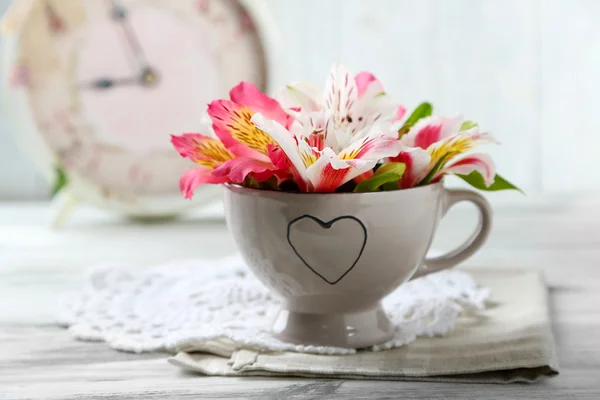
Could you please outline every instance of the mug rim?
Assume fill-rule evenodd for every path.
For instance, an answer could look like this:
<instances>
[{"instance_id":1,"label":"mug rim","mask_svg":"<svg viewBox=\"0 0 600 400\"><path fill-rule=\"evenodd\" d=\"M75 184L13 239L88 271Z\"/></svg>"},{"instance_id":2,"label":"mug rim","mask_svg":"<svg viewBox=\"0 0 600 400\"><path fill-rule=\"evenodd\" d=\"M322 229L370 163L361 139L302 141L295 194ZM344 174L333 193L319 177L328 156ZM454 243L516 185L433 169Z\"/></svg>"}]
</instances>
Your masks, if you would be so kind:
<instances>
[{"instance_id":1,"label":"mug rim","mask_svg":"<svg viewBox=\"0 0 600 400\"><path fill-rule=\"evenodd\" d=\"M342 197L347 196L360 196L387 195L395 193L416 193L414 192L429 190L443 187L444 178L441 178L438 182L432 183L422 186L413 187L404 189L393 190L380 192L363 192L359 193L351 192L296 192L282 191L259 189L246 187L239 184L229 183L223 183L222 185L229 190L242 191L252 193L257 193L279 195L290 195L313 196L313 197L320 196L338 196Z\"/></svg>"}]
</instances>

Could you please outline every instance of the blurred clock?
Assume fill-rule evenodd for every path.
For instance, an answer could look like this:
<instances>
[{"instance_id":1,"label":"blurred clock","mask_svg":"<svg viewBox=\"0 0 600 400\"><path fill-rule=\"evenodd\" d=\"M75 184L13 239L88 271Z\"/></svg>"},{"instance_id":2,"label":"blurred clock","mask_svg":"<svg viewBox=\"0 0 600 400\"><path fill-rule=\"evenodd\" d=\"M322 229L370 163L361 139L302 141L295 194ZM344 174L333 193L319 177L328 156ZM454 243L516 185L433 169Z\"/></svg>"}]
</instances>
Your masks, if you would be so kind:
<instances>
[{"instance_id":1,"label":"blurred clock","mask_svg":"<svg viewBox=\"0 0 600 400\"><path fill-rule=\"evenodd\" d=\"M4 109L15 122L15 132L25 151L48 178L66 184L64 190L71 201L85 201L130 215L141 216L160 216L173 215L190 205L206 202L220 192L212 186L199 191L194 204L181 199L178 186L179 177L190 165L172 149L169 141L171 133L198 132L204 125L203 114L210 100L226 96L229 89L240 81L247 80L267 91L272 80L272 63L275 57L275 39L264 3L259 0L239 1L227 0L16 0L3 21L5 44L3 79Z\"/></svg>"}]
</instances>

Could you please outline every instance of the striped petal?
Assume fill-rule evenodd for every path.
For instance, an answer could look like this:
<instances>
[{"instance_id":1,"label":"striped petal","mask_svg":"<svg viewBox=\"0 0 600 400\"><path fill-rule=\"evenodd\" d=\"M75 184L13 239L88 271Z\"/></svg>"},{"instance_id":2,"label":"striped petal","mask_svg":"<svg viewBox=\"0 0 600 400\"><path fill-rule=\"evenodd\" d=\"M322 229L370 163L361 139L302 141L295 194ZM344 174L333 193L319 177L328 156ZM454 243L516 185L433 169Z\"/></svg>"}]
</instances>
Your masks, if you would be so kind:
<instances>
[{"instance_id":1,"label":"striped petal","mask_svg":"<svg viewBox=\"0 0 600 400\"><path fill-rule=\"evenodd\" d=\"M234 158L233 153L228 150L219 140L201 134L193 133L178 135L172 135L171 142L182 157L189 158L194 162L210 169Z\"/></svg>"},{"instance_id":2,"label":"striped petal","mask_svg":"<svg viewBox=\"0 0 600 400\"><path fill-rule=\"evenodd\" d=\"M213 128L216 134L226 147L238 156L252 157L266 161L268 158L268 146L276 143L273 139L250 121L255 112L247 107L228 100L216 100L209 104L208 108L208 112L213 122Z\"/></svg>"},{"instance_id":3,"label":"striped petal","mask_svg":"<svg viewBox=\"0 0 600 400\"><path fill-rule=\"evenodd\" d=\"M332 112L331 116L336 129L340 129L352 123L355 117L351 112L352 108L358 97L358 90L355 79L350 76L350 72L341 64L335 63L331 70L326 84L325 95L325 107Z\"/></svg>"},{"instance_id":4,"label":"striped petal","mask_svg":"<svg viewBox=\"0 0 600 400\"><path fill-rule=\"evenodd\" d=\"M360 159L375 160L377 161L383 158L397 156L403 147L401 143L397 138L396 132L387 128L383 125L374 125L365 135L362 139L356 140L338 154L338 158L344 160Z\"/></svg>"},{"instance_id":5,"label":"striped petal","mask_svg":"<svg viewBox=\"0 0 600 400\"><path fill-rule=\"evenodd\" d=\"M469 155L446 166L437 173L433 181L438 181L445 174L449 173L467 175L474 171L478 172L482 175L486 187L488 187L494 183L496 171L495 164L492 159L488 154L480 153L475 153Z\"/></svg>"},{"instance_id":6,"label":"striped petal","mask_svg":"<svg viewBox=\"0 0 600 400\"><path fill-rule=\"evenodd\" d=\"M423 149L427 149L433 144L451 136L455 135L459 132L462 121L461 117L450 118L435 116L420 119L401 140L404 145L410 147L418 147Z\"/></svg>"},{"instance_id":7,"label":"striped petal","mask_svg":"<svg viewBox=\"0 0 600 400\"><path fill-rule=\"evenodd\" d=\"M290 162L299 175L303 180L307 180L305 160L300 152L298 140L293 134L280 124L275 121L267 119L259 113L257 113L252 118L252 123L256 125L257 128L269 135L270 138L278 145L288 158Z\"/></svg>"},{"instance_id":8,"label":"striped petal","mask_svg":"<svg viewBox=\"0 0 600 400\"><path fill-rule=\"evenodd\" d=\"M481 144L495 142L492 136L488 134L480 133L477 127L475 127L469 130L461 132L452 136L448 137L429 146L427 150L431 157L430 163L432 167L441 162L440 168L451 160L452 158L471 150Z\"/></svg>"},{"instance_id":9,"label":"striped petal","mask_svg":"<svg viewBox=\"0 0 600 400\"><path fill-rule=\"evenodd\" d=\"M348 160L342 160L329 148L325 148L322 153L319 159L307 169L307 174L312 185L314 192L333 192L338 188L347 182L373 169L378 161L374 160L360 160L356 159Z\"/></svg>"},{"instance_id":10,"label":"striped petal","mask_svg":"<svg viewBox=\"0 0 600 400\"><path fill-rule=\"evenodd\" d=\"M431 158L428 152L420 148L405 148L398 156L389 158L391 162L401 162L405 164L406 168L401 180L398 183L400 188L410 188L415 186L425 178L429 172Z\"/></svg>"}]
</instances>

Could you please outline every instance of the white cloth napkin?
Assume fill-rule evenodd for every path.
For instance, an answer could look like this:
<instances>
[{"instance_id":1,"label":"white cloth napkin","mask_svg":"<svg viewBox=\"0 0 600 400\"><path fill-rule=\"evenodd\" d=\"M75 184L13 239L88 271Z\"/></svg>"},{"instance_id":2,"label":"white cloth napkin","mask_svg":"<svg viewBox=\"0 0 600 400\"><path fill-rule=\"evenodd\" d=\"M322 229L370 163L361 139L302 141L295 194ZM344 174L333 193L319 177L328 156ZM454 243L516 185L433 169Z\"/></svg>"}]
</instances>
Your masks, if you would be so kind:
<instances>
[{"instance_id":1,"label":"white cloth napkin","mask_svg":"<svg viewBox=\"0 0 600 400\"><path fill-rule=\"evenodd\" d=\"M280 303L252 274L237 256L225 259L186 261L146 268L134 268L124 265L107 265L94 268L84 288L68 296L60 312L60 323L67 326L75 339L106 342L108 346L122 351L137 352L165 350L174 354L168 361L175 366L205 375L238 376L291 376L357 379L400 379L463 382L532 382L543 376L555 376L558 370L547 302L547 289L540 274L525 270L450 270L430 275L407 283L383 300L384 308L397 328L392 341L368 350L359 351L328 347L303 346L281 342L270 335L270 328Z\"/></svg>"},{"instance_id":2,"label":"white cloth napkin","mask_svg":"<svg viewBox=\"0 0 600 400\"><path fill-rule=\"evenodd\" d=\"M287 351L323 354L353 354L355 350L284 343L271 336L270 329L280 302L251 273L238 256L224 259L187 261L141 269L120 265L106 265L93 268L85 288L68 296L60 313L60 323L67 326L77 340L104 341L111 347L123 351L138 352L166 350L174 353L182 349L207 347L218 354L230 348L244 348L262 352ZM484 309L490 294L489 289L478 287L469 274L455 269L430 275L407 283L383 300L384 308L396 327L396 335L391 341L371 349L376 351L397 347L413 342L417 337L443 335L452 330L460 314L476 314Z\"/></svg>"}]
</instances>

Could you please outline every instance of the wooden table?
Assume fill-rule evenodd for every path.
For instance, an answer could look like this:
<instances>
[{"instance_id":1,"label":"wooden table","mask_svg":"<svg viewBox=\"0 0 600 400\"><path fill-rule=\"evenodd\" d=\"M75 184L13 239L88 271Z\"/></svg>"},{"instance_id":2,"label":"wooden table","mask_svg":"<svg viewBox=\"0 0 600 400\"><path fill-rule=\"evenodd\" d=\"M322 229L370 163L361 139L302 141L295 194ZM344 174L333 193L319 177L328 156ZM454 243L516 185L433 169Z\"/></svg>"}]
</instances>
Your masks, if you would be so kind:
<instances>
[{"instance_id":1,"label":"wooden table","mask_svg":"<svg viewBox=\"0 0 600 400\"><path fill-rule=\"evenodd\" d=\"M52 231L47 224L49 209L45 204L0 204L0 399L163 399L222 398L281 399L304 398L445 398L533 398L537 399L600 398L600 203L597 198L579 197L586 200L560 199L523 200L521 205L497 207L494 230L484 250L467 262L476 267L522 266L544 271L550 287L553 324L560 366L560 376L530 385L490 385L402 382L202 377L180 371L167 363L165 354L130 354L113 351L101 343L83 343L72 340L67 332L53 324L53 313L62 292L79 287L85 278L86 267L98 262L127 261L141 267L177 258L220 257L231 253L235 248L219 215L191 216L176 222L133 223L92 210L82 210L60 231ZM465 238L475 221L472 210L465 208L452 212L442 225L434 247L447 248Z\"/></svg>"}]
</instances>

